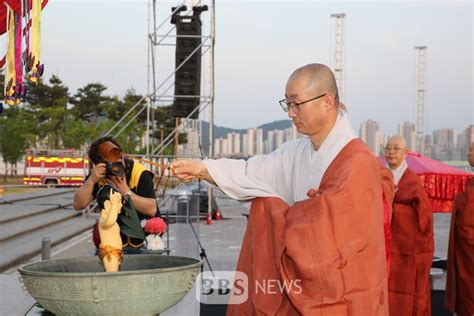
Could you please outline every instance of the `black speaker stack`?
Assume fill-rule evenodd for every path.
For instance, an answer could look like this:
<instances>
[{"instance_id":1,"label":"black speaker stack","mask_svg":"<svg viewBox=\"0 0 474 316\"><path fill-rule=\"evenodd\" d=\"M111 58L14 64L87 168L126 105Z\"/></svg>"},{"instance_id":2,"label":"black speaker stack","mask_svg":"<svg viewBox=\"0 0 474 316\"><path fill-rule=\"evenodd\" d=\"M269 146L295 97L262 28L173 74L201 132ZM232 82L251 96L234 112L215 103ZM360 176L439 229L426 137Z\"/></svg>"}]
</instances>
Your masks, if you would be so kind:
<instances>
[{"instance_id":1,"label":"black speaker stack","mask_svg":"<svg viewBox=\"0 0 474 316\"><path fill-rule=\"evenodd\" d=\"M201 58L202 51L201 46L202 40L201 36L202 32L202 23L200 17L201 13L208 10L208 6L194 6L192 9L192 15L180 15L188 10L186 6L172 8L173 14L171 19L171 23L176 25L176 35L177 33L175 58L176 70L184 61L184 64L175 72L175 85L173 111L174 117L187 117L200 103ZM196 110L190 118L197 119L200 111Z\"/></svg>"}]
</instances>

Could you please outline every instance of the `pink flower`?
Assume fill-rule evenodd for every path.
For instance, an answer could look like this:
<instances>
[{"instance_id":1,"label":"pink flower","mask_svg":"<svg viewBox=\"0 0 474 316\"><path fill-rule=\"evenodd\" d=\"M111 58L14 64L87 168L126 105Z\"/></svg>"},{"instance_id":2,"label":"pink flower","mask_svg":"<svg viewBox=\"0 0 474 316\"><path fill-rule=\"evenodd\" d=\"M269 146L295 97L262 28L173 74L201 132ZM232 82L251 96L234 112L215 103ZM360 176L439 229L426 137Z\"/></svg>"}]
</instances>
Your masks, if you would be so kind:
<instances>
[{"instance_id":1,"label":"pink flower","mask_svg":"<svg viewBox=\"0 0 474 316\"><path fill-rule=\"evenodd\" d=\"M166 223L164 222L162 218L156 217L154 217L146 221L146 223L144 227L145 232L153 234L161 234L166 231L167 227Z\"/></svg>"}]
</instances>

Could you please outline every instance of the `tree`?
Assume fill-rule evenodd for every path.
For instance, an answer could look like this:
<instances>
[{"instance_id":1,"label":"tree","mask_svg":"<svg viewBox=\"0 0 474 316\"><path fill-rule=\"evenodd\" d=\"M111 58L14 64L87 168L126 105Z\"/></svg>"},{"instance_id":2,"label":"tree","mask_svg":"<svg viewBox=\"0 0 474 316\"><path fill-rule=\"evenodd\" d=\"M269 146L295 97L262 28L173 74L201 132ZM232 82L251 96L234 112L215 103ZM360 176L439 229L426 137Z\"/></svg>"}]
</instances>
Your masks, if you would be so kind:
<instances>
[{"instance_id":1,"label":"tree","mask_svg":"<svg viewBox=\"0 0 474 316\"><path fill-rule=\"evenodd\" d=\"M124 105L124 107L127 111L141 100L140 105L136 107L136 111L135 111L134 115L139 111L145 108L139 115L137 119L141 124L145 124L147 119L147 111L146 113L147 100L141 95L135 93L137 92L133 89L128 89L124 97L122 102Z\"/></svg>"},{"instance_id":2,"label":"tree","mask_svg":"<svg viewBox=\"0 0 474 316\"><path fill-rule=\"evenodd\" d=\"M70 99L70 103L74 105L72 112L75 117L82 120L97 123L101 117L105 117L105 109L111 108L111 98L103 94L107 88L100 83L89 83L84 87L79 89L77 93Z\"/></svg>"},{"instance_id":3,"label":"tree","mask_svg":"<svg viewBox=\"0 0 474 316\"><path fill-rule=\"evenodd\" d=\"M47 81L40 80L37 85L28 84L28 91L24 104L8 110L8 114L3 116L0 126L0 138L5 139L0 145L6 149L0 149L11 161L18 161L21 157L25 148L42 146L52 149L83 148L96 139L102 136L138 102L140 103L128 116L121 125L116 128L111 135L115 134L125 128L117 138L122 145L125 152L132 153L144 152L140 142L146 130L146 100L133 89L129 89L123 98L116 96L109 97L105 94L107 87L100 83L90 83L79 89L72 98L69 94L69 90L58 76L54 75ZM155 134L149 136L160 139L160 131L163 130L166 137L174 127L174 119L171 113L171 106L159 108L155 110L155 119L156 123ZM19 140L17 144L10 143L12 137ZM136 115L136 119L129 121ZM16 157L21 152L20 158Z\"/></svg>"},{"instance_id":4,"label":"tree","mask_svg":"<svg viewBox=\"0 0 474 316\"><path fill-rule=\"evenodd\" d=\"M34 136L31 132L32 130L31 126L32 122L27 112L19 106L10 106L12 107L6 108L2 116L0 116L0 149L5 165L5 171L4 180L6 180L7 170L7 164L14 165L24 156L25 152Z\"/></svg>"},{"instance_id":5,"label":"tree","mask_svg":"<svg viewBox=\"0 0 474 316\"><path fill-rule=\"evenodd\" d=\"M90 135L94 129L93 124L85 121L79 120L74 119L71 115L66 115L66 118L64 122L64 129L60 131L60 136L63 142L63 147L66 149L72 148L76 149L80 149L84 144L90 140Z\"/></svg>"},{"instance_id":6,"label":"tree","mask_svg":"<svg viewBox=\"0 0 474 316\"><path fill-rule=\"evenodd\" d=\"M104 103L103 110L104 115L109 119L116 121L120 120L137 102L141 100L143 96L135 93L137 92L133 89L128 89L126 93L122 100L121 100L116 96L110 98L110 102ZM145 107L146 107L146 101L144 98L131 114L129 114L125 121L126 122L131 118L139 111ZM146 111L142 111L140 115L136 119L141 123L146 122Z\"/></svg>"},{"instance_id":7,"label":"tree","mask_svg":"<svg viewBox=\"0 0 474 316\"><path fill-rule=\"evenodd\" d=\"M142 109L146 106L146 101L141 95L137 94L134 89L129 89L121 101L117 96L111 98L110 102L104 104L103 108L105 119L101 122L103 127L102 134L107 133L117 120L118 122L127 112L128 114L119 126L118 126L112 131L111 135L114 135L120 132L120 134L116 137L122 146L125 152L132 153L140 153L145 150L139 145L146 129L146 111ZM140 101L140 104L133 109L129 114L128 112ZM137 115L136 119L132 119Z\"/></svg>"},{"instance_id":8,"label":"tree","mask_svg":"<svg viewBox=\"0 0 474 316\"><path fill-rule=\"evenodd\" d=\"M173 110L172 105L165 106L157 107L154 114L155 122L155 132L150 136L158 140L154 143L159 144L161 140L161 130L163 130L163 140L175 129L175 118L173 115ZM162 153L168 155L174 154L175 147L174 146L174 140L165 149ZM182 144L187 142L186 134L178 134L178 143Z\"/></svg>"},{"instance_id":9,"label":"tree","mask_svg":"<svg viewBox=\"0 0 474 316\"><path fill-rule=\"evenodd\" d=\"M36 132L43 144L48 148L57 149L61 148L64 144L64 134L63 130L67 130L65 123L67 119L67 105L69 97L68 89L57 76L53 75L49 81L49 85L45 84L41 81L36 85L29 85L29 87L26 99L27 105L26 109L31 115L33 120L37 122L36 128Z\"/></svg>"}]
</instances>

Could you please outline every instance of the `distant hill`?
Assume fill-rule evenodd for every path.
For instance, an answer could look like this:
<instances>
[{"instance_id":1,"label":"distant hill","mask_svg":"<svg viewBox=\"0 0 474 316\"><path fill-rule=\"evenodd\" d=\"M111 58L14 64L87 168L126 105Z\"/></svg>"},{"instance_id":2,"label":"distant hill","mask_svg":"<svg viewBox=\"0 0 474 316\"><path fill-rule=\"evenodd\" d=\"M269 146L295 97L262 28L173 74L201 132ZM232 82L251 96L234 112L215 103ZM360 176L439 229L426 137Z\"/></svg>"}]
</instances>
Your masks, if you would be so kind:
<instances>
[{"instance_id":1,"label":"distant hill","mask_svg":"<svg viewBox=\"0 0 474 316\"><path fill-rule=\"evenodd\" d=\"M280 130L290 128L292 124L291 120L280 120L264 124L257 127L258 128L262 128L264 133L264 141L267 137L268 131L275 130ZM235 129L224 127L214 125L214 138L227 137L227 134L234 132L241 134L245 134L247 131L247 129ZM203 148L206 153L209 146L209 123L203 120L202 124Z\"/></svg>"}]
</instances>

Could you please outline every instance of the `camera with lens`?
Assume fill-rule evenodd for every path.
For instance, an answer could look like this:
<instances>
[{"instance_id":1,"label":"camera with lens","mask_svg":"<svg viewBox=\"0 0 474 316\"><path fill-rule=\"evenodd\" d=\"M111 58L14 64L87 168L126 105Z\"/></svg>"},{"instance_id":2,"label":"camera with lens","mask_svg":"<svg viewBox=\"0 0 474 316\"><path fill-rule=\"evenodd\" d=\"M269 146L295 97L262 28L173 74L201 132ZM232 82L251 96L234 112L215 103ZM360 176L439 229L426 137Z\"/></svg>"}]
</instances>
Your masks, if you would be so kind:
<instances>
[{"instance_id":1,"label":"camera with lens","mask_svg":"<svg viewBox=\"0 0 474 316\"><path fill-rule=\"evenodd\" d=\"M106 177L110 177L114 176L119 177L123 177L125 174L125 168L121 160L122 152L118 146L109 141L107 141L101 144L100 143L98 150L99 150L99 154L102 158L103 161L106 165Z\"/></svg>"},{"instance_id":2,"label":"camera with lens","mask_svg":"<svg viewBox=\"0 0 474 316\"><path fill-rule=\"evenodd\" d=\"M117 177L124 177L125 173L125 169L124 165L120 162L105 162L106 164L106 177L116 176Z\"/></svg>"}]
</instances>

